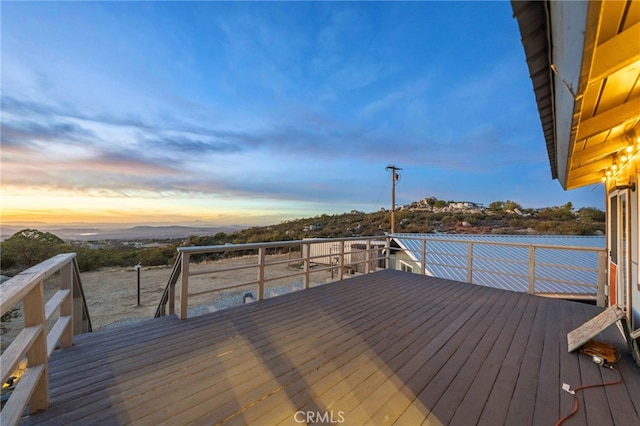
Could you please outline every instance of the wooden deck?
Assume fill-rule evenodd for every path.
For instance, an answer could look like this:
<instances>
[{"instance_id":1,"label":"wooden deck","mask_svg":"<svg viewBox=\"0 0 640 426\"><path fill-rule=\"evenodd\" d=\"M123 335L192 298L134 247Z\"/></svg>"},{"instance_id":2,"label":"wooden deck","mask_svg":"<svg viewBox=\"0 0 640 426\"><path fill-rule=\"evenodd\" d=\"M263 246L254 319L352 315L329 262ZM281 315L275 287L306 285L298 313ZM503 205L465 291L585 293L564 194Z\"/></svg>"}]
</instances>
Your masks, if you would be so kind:
<instances>
[{"instance_id":1,"label":"wooden deck","mask_svg":"<svg viewBox=\"0 0 640 426\"><path fill-rule=\"evenodd\" d=\"M72 347L54 354L50 363L51 406L45 411L23 419L23 424L217 424L296 425L309 412L329 413L324 419L348 425L380 424L527 425L551 425L573 409L573 396L561 390L563 382L574 387L617 379L616 374L593 363L587 356L567 352L567 333L603 310L587 304L551 299L395 271L382 271L186 320L168 317L79 336ZM578 392L580 409L566 425L631 425L638 420L640 412L640 371L629 358L618 330L613 325L597 338L615 344L624 354L616 366L625 378L622 384Z\"/></svg>"}]
</instances>

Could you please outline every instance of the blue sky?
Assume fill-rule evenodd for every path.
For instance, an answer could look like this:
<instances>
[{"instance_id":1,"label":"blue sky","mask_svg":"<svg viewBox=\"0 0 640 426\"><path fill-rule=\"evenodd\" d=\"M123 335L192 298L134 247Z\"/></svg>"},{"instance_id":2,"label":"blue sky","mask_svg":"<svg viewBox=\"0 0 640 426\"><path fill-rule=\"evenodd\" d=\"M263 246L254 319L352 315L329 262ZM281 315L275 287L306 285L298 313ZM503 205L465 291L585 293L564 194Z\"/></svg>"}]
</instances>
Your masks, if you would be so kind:
<instances>
[{"instance_id":1,"label":"blue sky","mask_svg":"<svg viewBox=\"0 0 640 426\"><path fill-rule=\"evenodd\" d=\"M511 199L526 207L558 206L570 201L576 206L604 207L603 187L589 187L566 192L551 178L544 140L517 26L509 1L499 2L257 2L43 2L33 3L1 2L2 105L2 197L4 221L189 223L266 224L292 218L390 207L391 176L384 168L390 164L403 168L397 188L397 205L429 197L483 203Z\"/></svg>"}]
</instances>

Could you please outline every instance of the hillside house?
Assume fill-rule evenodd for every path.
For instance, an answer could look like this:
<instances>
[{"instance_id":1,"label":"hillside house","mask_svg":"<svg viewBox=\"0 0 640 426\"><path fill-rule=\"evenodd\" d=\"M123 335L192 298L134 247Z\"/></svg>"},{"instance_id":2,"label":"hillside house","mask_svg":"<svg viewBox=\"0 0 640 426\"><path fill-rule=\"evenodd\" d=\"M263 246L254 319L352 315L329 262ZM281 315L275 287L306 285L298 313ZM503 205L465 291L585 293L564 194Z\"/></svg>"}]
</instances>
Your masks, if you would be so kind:
<instances>
[{"instance_id":1,"label":"hillside house","mask_svg":"<svg viewBox=\"0 0 640 426\"><path fill-rule=\"evenodd\" d=\"M482 211L484 207L480 204L472 202L464 201L462 202L451 202L448 207L453 210L477 211Z\"/></svg>"}]
</instances>

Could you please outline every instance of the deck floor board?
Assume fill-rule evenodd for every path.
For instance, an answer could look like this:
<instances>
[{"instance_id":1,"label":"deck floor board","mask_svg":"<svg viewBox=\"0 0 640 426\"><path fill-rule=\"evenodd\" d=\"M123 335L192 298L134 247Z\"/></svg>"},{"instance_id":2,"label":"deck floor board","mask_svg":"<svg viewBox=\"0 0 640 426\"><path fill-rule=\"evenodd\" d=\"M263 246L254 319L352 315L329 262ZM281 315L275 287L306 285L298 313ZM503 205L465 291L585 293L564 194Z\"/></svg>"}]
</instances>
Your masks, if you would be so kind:
<instances>
[{"instance_id":1,"label":"deck floor board","mask_svg":"<svg viewBox=\"0 0 640 426\"><path fill-rule=\"evenodd\" d=\"M465 424L552 423L573 409L573 396L559 390L564 381L572 386L611 379L615 374L598 366L585 356L567 352L566 334L603 310L592 306L395 271L382 271L254 303L183 320L172 317L143 321L77 337L72 347L55 352L50 363L51 405L46 411L22 418L22 424L100 424L179 425L242 424L280 425L297 424L296 412L326 413L349 424ZM624 341L615 326L597 336L622 350L618 368L626 379L623 384L578 394L581 410L565 424L615 424L638 417L640 402L640 372L624 349Z\"/></svg>"},{"instance_id":2,"label":"deck floor board","mask_svg":"<svg viewBox=\"0 0 640 426\"><path fill-rule=\"evenodd\" d=\"M560 394L561 390L560 371L560 351L563 350L556 342L561 341L564 337L562 334L562 328L557 326L562 322L561 309L556 309L553 303L545 303L546 307L546 317L545 321L543 345L541 349L540 371L545 370L545 374L540 374L538 380L537 388L535 396L537 404L548 407L545 411L539 410L535 412L532 420L532 424L555 424L560 417Z\"/></svg>"},{"instance_id":3,"label":"deck floor board","mask_svg":"<svg viewBox=\"0 0 640 426\"><path fill-rule=\"evenodd\" d=\"M398 311L406 315L399 315L387 309L383 318L382 316L381 331L370 330L349 338L351 342L358 341L351 349L347 342L335 347L335 350L328 354L330 361L320 369L305 376L305 381L299 381L293 385L296 387L289 392L295 396L291 399L305 409L311 409L312 404L322 404L327 407L331 406L337 400L344 398L349 392L350 388L346 386L343 377L348 377L349 373L362 368L362 363L368 359L367 350L382 351L386 347L391 347L400 343L397 339L417 332L416 328L419 324L413 319L417 317L421 318L432 317L443 310L429 304L416 304L409 310L404 306L397 306ZM283 414L277 405L272 402L273 408L267 413L254 418L258 424L285 421L287 416L282 419ZM302 392L308 384L313 384L314 398L310 399ZM253 419L253 415L246 418ZM361 342L367 342L364 346Z\"/></svg>"}]
</instances>

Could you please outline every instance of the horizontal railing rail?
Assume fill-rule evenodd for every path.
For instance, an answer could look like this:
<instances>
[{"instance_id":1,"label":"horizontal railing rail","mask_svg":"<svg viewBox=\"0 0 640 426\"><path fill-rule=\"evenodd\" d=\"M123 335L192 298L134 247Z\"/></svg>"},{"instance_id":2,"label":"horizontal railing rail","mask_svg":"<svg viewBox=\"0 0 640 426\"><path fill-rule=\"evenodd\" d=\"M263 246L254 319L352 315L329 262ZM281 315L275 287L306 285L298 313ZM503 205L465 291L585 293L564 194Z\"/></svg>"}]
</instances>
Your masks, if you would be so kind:
<instances>
[{"instance_id":1,"label":"horizontal railing rail","mask_svg":"<svg viewBox=\"0 0 640 426\"><path fill-rule=\"evenodd\" d=\"M179 315L181 319L188 318L189 298L211 293L251 286L257 286L256 299L261 301L265 296L265 283L300 276L303 288L308 289L311 284L311 273L337 270L337 278L343 280L345 273L356 270L366 274L383 267L388 267L389 241L385 236L381 237L354 237L344 238L310 239L291 241L242 244L235 245L231 244L224 245L179 247L177 260L156 312L155 317L175 314L175 302L178 295L180 300ZM213 286L200 291L190 291L190 277L202 275L214 275L219 273L237 271L252 268L256 270L255 280L236 282L232 285L224 286ZM191 258L197 255L223 254L229 256L235 253L245 254L250 252L254 254L246 264L229 266L219 266L209 269L191 270ZM301 263L300 270L273 277L266 277L265 270L270 266L295 262ZM268 260L267 252L284 252L285 248L300 254L298 258L290 259ZM179 293L174 290L179 281Z\"/></svg>"},{"instance_id":2,"label":"horizontal railing rail","mask_svg":"<svg viewBox=\"0 0 640 426\"><path fill-rule=\"evenodd\" d=\"M75 253L68 253L55 256L18 274L0 285L0 312L7 313L21 303L24 320L24 327L1 355L0 364L2 383L5 383L16 370L19 364L26 358L26 368L1 412L1 425L10 425L17 424L28 404L30 414L48 408L49 402L48 375L48 359L58 345L63 348L72 345L73 335L91 331L91 323L84 295ZM45 281L55 274L59 274L59 288L47 302L45 299ZM51 328L47 327L48 322L54 322Z\"/></svg>"},{"instance_id":3,"label":"horizontal railing rail","mask_svg":"<svg viewBox=\"0 0 640 426\"><path fill-rule=\"evenodd\" d=\"M595 300L598 306L605 306L606 300L605 292L607 251L602 247L566 246L493 241L472 241L464 239L414 237L403 234L402 240L410 240L414 242L411 248L403 247L393 249L404 253L419 266L421 274L429 275L477 284L497 287L552 297L562 297L576 299Z\"/></svg>"}]
</instances>

